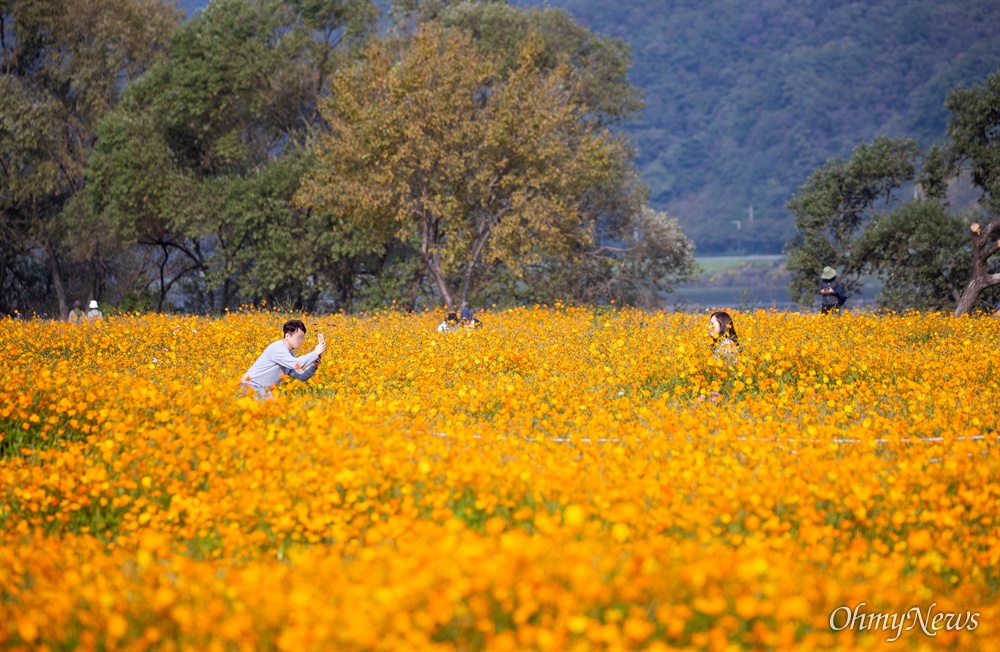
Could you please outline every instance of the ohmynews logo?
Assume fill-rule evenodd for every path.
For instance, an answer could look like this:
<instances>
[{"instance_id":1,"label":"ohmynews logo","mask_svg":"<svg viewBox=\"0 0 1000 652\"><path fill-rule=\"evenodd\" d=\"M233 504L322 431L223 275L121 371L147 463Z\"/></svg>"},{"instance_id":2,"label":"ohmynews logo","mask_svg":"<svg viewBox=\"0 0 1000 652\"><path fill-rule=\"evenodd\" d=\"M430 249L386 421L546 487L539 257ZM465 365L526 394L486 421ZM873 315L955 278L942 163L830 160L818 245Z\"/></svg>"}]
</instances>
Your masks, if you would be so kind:
<instances>
[{"instance_id":1,"label":"ohmynews logo","mask_svg":"<svg viewBox=\"0 0 1000 652\"><path fill-rule=\"evenodd\" d=\"M894 631L895 635L886 640L890 642L897 640L904 630L909 631L918 625L926 636L935 636L942 628L948 631L966 629L972 631L978 627L979 612L971 613L967 611L963 614L943 613L932 614L937 602L931 604L925 615L919 607L914 607L903 613L869 613L860 610L867 603L861 602L852 609L846 606L839 607L830 614L830 626L835 632L845 629ZM843 622L838 625L838 618L842 611Z\"/></svg>"}]
</instances>

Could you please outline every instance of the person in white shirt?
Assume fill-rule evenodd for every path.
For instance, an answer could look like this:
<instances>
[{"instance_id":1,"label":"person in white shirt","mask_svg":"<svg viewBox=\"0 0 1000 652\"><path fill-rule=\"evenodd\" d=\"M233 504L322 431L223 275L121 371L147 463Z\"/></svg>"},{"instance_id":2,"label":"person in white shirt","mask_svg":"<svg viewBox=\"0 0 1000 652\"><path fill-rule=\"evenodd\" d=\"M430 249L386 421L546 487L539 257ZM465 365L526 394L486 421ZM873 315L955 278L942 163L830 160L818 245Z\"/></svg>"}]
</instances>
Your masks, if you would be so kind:
<instances>
[{"instance_id":1,"label":"person in white shirt","mask_svg":"<svg viewBox=\"0 0 1000 652\"><path fill-rule=\"evenodd\" d=\"M285 375L304 382L309 380L315 373L318 368L321 356L326 348L325 340L323 334L318 334L318 343L313 352L297 357L292 352L303 345L307 329L301 320L290 320L283 325L283 338L269 345L242 377L241 384L245 392L254 391L259 398L269 398L271 388L279 384Z\"/></svg>"},{"instance_id":2,"label":"person in white shirt","mask_svg":"<svg viewBox=\"0 0 1000 652\"><path fill-rule=\"evenodd\" d=\"M459 328L459 320L458 315L454 312L449 312L444 321L439 324L436 328L437 332L446 333L456 332Z\"/></svg>"},{"instance_id":3,"label":"person in white shirt","mask_svg":"<svg viewBox=\"0 0 1000 652\"><path fill-rule=\"evenodd\" d=\"M86 314L86 318L89 320L95 319L99 319L103 318L103 314L99 308L98 302L95 300L91 300L89 304L89 309Z\"/></svg>"}]
</instances>

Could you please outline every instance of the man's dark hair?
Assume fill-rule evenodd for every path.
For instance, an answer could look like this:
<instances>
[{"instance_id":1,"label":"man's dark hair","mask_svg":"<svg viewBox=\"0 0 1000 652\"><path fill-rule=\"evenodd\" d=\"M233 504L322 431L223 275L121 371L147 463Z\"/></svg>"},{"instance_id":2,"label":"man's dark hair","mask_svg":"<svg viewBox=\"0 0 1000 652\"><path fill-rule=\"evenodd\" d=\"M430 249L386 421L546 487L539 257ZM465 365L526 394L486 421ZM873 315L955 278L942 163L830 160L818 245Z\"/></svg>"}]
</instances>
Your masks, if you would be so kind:
<instances>
[{"instance_id":1,"label":"man's dark hair","mask_svg":"<svg viewBox=\"0 0 1000 652\"><path fill-rule=\"evenodd\" d=\"M307 331L306 327L301 320L290 320L285 323L283 327L283 331L284 335L289 335L294 333L300 330L305 334Z\"/></svg>"}]
</instances>

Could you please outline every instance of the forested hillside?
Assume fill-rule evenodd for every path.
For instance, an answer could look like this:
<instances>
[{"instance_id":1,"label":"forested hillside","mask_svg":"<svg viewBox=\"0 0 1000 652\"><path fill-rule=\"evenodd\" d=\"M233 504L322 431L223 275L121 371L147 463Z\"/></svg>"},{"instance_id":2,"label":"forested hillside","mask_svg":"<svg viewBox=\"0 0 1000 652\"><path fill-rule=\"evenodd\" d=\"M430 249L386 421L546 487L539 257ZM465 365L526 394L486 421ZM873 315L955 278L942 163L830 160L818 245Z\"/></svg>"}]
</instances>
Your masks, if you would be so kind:
<instances>
[{"instance_id":1,"label":"forested hillside","mask_svg":"<svg viewBox=\"0 0 1000 652\"><path fill-rule=\"evenodd\" d=\"M908 136L925 146L944 138L947 115L943 105L947 89L960 83L979 83L1000 64L1000 4L994 0L730 0L707 2L674 0L548 0L551 6L564 8L593 31L622 38L633 46L632 82L645 92L645 110L640 120L626 127L638 148L641 175L651 189L651 204L674 215L702 253L744 250L749 253L778 252L793 230L793 221L784 204L814 168L834 156L848 157L854 145L877 135ZM748 222L748 206L754 204L754 223Z\"/></svg>"}]
</instances>

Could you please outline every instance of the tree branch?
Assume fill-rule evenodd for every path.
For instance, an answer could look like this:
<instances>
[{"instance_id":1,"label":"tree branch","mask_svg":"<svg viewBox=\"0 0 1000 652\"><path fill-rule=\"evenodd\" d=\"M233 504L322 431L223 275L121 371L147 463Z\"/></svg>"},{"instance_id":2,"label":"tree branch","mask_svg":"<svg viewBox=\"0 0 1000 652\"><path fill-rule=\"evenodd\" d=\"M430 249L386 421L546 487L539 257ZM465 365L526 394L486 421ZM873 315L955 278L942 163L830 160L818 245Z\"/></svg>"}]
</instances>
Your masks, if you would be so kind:
<instances>
[{"instance_id":1,"label":"tree branch","mask_svg":"<svg viewBox=\"0 0 1000 652\"><path fill-rule=\"evenodd\" d=\"M994 231L1000 230L1000 218L996 218L987 224L983 230L982 234L985 239L989 239L991 235Z\"/></svg>"},{"instance_id":2,"label":"tree branch","mask_svg":"<svg viewBox=\"0 0 1000 652\"><path fill-rule=\"evenodd\" d=\"M1000 251L1000 241L997 241L985 246L982 252L982 260L986 261L988 259L999 251Z\"/></svg>"},{"instance_id":3,"label":"tree branch","mask_svg":"<svg viewBox=\"0 0 1000 652\"><path fill-rule=\"evenodd\" d=\"M433 236L431 231L436 228L431 217L428 213L426 208L421 209L421 257L427 270L434 280L439 290L446 305L452 305L452 299L446 283L440 268L439 261L437 255L431 255L431 250L432 240L437 238Z\"/></svg>"}]
</instances>

